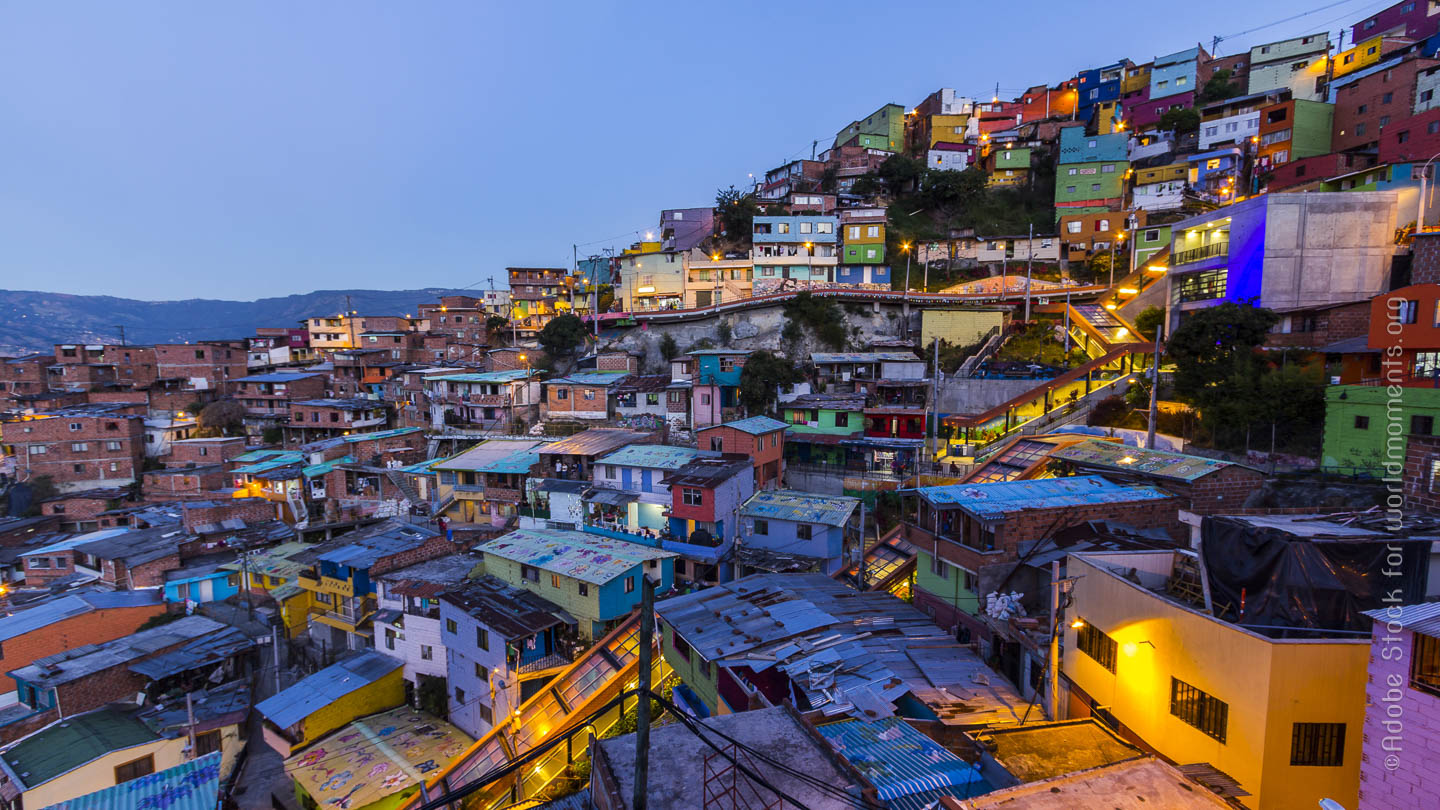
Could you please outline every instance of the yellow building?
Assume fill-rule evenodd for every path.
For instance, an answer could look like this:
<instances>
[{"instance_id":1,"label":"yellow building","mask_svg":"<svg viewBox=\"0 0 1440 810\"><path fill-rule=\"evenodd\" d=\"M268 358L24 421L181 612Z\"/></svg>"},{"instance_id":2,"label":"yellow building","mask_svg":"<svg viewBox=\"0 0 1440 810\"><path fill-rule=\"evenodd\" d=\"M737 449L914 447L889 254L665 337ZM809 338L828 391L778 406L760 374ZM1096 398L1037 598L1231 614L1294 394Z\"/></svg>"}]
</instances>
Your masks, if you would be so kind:
<instances>
[{"instance_id":1,"label":"yellow building","mask_svg":"<svg viewBox=\"0 0 1440 810\"><path fill-rule=\"evenodd\" d=\"M402 661L371 650L341 661L310 676L258 704L255 708L263 720L263 734L265 742L285 757L361 717L399 706L405 699Z\"/></svg>"},{"instance_id":2,"label":"yellow building","mask_svg":"<svg viewBox=\"0 0 1440 810\"><path fill-rule=\"evenodd\" d=\"M685 277L684 306L688 308L701 308L751 297L753 285L754 262L749 256L739 259L726 259L718 255L705 256L697 250L685 254Z\"/></svg>"},{"instance_id":3,"label":"yellow building","mask_svg":"<svg viewBox=\"0 0 1440 810\"><path fill-rule=\"evenodd\" d=\"M1134 186L1141 186L1163 182L1186 181L1189 174L1189 164L1185 162L1179 162L1155 167L1136 169L1134 176Z\"/></svg>"},{"instance_id":4,"label":"yellow building","mask_svg":"<svg viewBox=\"0 0 1440 810\"><path fill-rule=\"evenodd\" d=\"M929 116L929 143L927 148L934 148L936 143L966 143L971 114L937 114Z\"/></svg>"},{"instance_id":5,"label":"yellow building","mask_svg":"<svg viewBox=\"0 0 1440 810\"><path fill-rule=\"evenodd\" d=\"M1236 780L1251 795L1240 799L1248 807L1266 809L1314 807L1325 797L1355 808L1358 796L1369 638L1313 631L1304 638L1277 638L1218 619L1203 609L1203 597L1192 552L1164 550L1070 554L1065 575L1073 581L1072 602L1065 615L1063 671L1069 717L1100 714L1176 764L1207 763ZM1292 752L1306 749L1318 738L1344 742L1332 750L1334 764L1292 764Z\"/></svg>"},{"instance_id":6,"label":"yellow building","mask_svg":"<svg viewBox=\"0 0 1440 810\"><path fill-rule=\"evenodd\" d=\"M185 702L144 708L118 705L64 718L8 746L0 757L0 797L12 808L46 808L187 764L189 741ZM217 784L230 774L244 745L239 732L249 707L248 690L220 687L196 694L196 756L210 756L203 775ZM213 697L221 711L207 710ZM102 806L145 807L140 804ZM202 773L191 776L192 784Z\"/></svg>"},{"instance_id":7,"label":"yellow building","mask_svg":"<svg viewBox=\"0 0 1440 810\"><path fill-rule=\"evenodd\" d=\"M354 348L359 344L358 337L363 330L358 315L341 313L334 316L309 318L304 322L309 336L309 346L312 351L346 349Z\"/></svg>"},{"instance_id":8,"label":"yellow building","mask_svg":"<svg viewBox=\"0 0 1440 810\"><path fill-rule=\"evenodd\" d=\"M1377 36L1361 42L1348 49L1336 54L1332 68L1332 78L1336 79L1378 63L1381 59L1383 47L1383 36Z\"/></svg>"},{"instance_id":9,"label":"yellow building","mask_svg":"<svg viewBox=\"0 0 1440 810\"><path fill-rule=\"evenodd\" d=\"M936 338L954 346L967 346L977 342L992 331L1004 328L1006 313L1003 309L927 309L921 311L921 334L920 345L927 346Z\"/></svg>"},{"instance_id":10,"label":"yellow building","mask_svg":"<svg viewBox=\"0 0 1440 810\"><path fill-rule=\"evenodd\" d=\"M305 630L311 603L309 592L298 585L299 576L310 568L307 564L291 558L313 548L313 544L296 541L285 543L263 550L252 552L244 562L238 561L224 565L224 569L236 572L242 576L242 594L247 590L261 598L268 596L276 602L287 637L293 637Z\"/></svg>"},{"instance_id":11,"label":"yellow building","mask_svg":"<svg viewBox=\"0 0 1440 810\"><path fill-rule=\"evenodd\" d=\"M1153 63L1147 63L1142 65L1131 65L1127 67L1121 80L1121 87L1120 91L1122 96L1142 90L1149 86L1151 78Z\"/></svg>"}]
</instances>

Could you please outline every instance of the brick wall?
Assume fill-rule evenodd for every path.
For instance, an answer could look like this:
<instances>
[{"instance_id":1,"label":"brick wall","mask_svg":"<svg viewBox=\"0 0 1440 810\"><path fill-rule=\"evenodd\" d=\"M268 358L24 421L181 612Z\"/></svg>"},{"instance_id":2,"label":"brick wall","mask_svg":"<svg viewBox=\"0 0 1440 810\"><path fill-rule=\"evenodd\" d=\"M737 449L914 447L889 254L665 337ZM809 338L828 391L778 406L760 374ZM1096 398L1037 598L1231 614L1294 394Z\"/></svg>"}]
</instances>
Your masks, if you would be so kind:
<instances>
[{"instance_id":1,"label":"brick wall","mask_svg":"<svg viewBox=\"0 0 1440 810\"><path fill-rule=\"evenodd\" d=\"M425 460L428 451L426 440L423 433L416 432L406 434L387 436L379 438L351 437L354 441L347 442L336 456L350 455L362 463L381 466L393 461L409 464Z\"/></svg>"},{"instance_id":2,"label":"brick wall","mask_svg":"<svg viewBox=\"0 0 1440 810\"><path fill-rule=\"evenodd\" d=\"M95 520L98 515L107 509L107 505L112 498L108 495L101 497L81 495L69 497L60 497L44 501L41 506L43 514L59 516L66 523Z\"/></svg>"},{"instance_id":3,"label":"brick wall","mask_svg":"<svg viewBox=\"0 0 1440 810\"><path fill-rule=\"evenodd\" d=\"M224 463L246 451L246 440L242 437L219 439L181 440L172 442L169 454L161 460L170 468L192 465L200 466Z\"/></svg>"},{"instance_id":4,"label":"brick wall","mask_svg":"<svg viewBox=\"0 0 1440 810\"><path fill-rule=\"evenodd\" d=\"M163 587L165 572L180 568L180 554L178 548L176 553L142 563L130 568L121 560L101 560L102 581L112 584L119 590L127 590Z\"/></svg>"},{"instance_id":5,"label":"brick wall","mask_svg":"<svg viewBox=\"0 0 1440 810\"><path fill-rule=\"evenodd\" d=\"M544 386L546 395L545 403L548 413L571 413L594 414L598 419L608 413L609 399L607 388L591 385L574 385L552 384ZM592 399L586 399L586 392L591 394Z\"/></svg>"},{"instance_id":6,"label":"brick wall","mask_svg":"<svg viewBox=\"0 0 1440 810\"><path fill-rule=\"evenodd\" d=\"M219 523L225 520L238 519L251 524L277 519L276 505L262 498L240 498L217 503L187 504L182 505L183 525L187 531L194 531L196 526Z\"/></svg>"},{"instance_id":7,"label":"brick wall","mask_svg":"<svg viewBox=\"0 0 1440 810\"><path fill-rule=\"evenodd\" d=\"M452 542L441 535L437 535L422 544L409 550L382 558L368 570L372 579L376 576L408 566L464 551L464 544Z\"/></svg>"},{"instance_id":8,"label":"brick wall","mask_svg":"<svg viewBox=\"0 0 1440 810\"><path fill-rule=\"evenodd\" d=\"M1189 497L1190 511L1200 514L1230 513L1233 509L1243 507L1250 495L1263 487L1265 476L1258 471L1242 467L1228 467L1197 480L1187 487L1175 490L1184 497Z\"/></svg>"},{"instance_id":9,"label":"brick wall","mask_svg":"<svg viewBox=\"0 0 1440 810\"><path fill-rule=\"evenodd\" d=\"M1440 283L1440 231L1415 234L1412 249L1411 284Z\"/></svg>"},{"instance_id":10,"label":"brick wall","mask_svg":"<svg viewBox=\"0 0 1440 810\"><path fill-rule=\"evenodd\" d=\"M89 644L98 644L118 639L133 633L149 618L167 611L163 602L151 605L97 609L84 614L57 621L28 633L6 639L0 647L0 673L7 673L27 666L37 659ZM14 680L7 675L0 675L1 690L10 691L16 689Z\"/></svg>"},{"instance_id":11,"label":"brick wall","mask_svg":"<svg viewBox=\"0 0 1440 810\"><path fill-rule=\"evenodd\" d=\"M1431 466L1440 460L1440 436L1412 435L1408 439L1403 477L1403 483L1406 507L1417 509L1429 513L1440 513L1440 475L1431 476Z\"/></svg>"},{"instance_id":12,"label":"brick wall","mask_svg":"<svg viewBox=\"0 0 1440 810\"><path fill-rule=\"evenodd\" d=\"M45 587L54 580L74 573L73 553L68 550L45 555L33 555L24 557L24 577L25 585L30 588Z\"/></svg>"},{"instance_id":13,"label":"brick wall","mask_svg":"<svg viewBox=\"0 0 1440 810\"><path fill-rule=\"evenodd\" d=\"M626 371L633 373L638 373L638 359L627 353L605 353L597 356L596 371Z\"/></svg>"},{"instance_id":14,"label":"brick wall","mask_svg":"<svg viewBox=\"0 0 1440 810\"><path fill-rule=\"evenodd\" d=\"M231 477L223 464L201 467L147 472L143 476L142 499L151 502L160 502L174 500L198 500L212 498L216 491L231 488Z\"/></svg>"},{"instance_id":15,"label":"brick wall","mask_svg":"<svg viewBox=\"0 0 1440 810\"><path fill-rule=\"evenodd\" d=\"M749 456L752 460L755 471L755 486L757 490L777 487L784 471L784 431L780 430L758 436L721 425L698 431L697 447L702 450L718 450L725 453L734 453ZM719 439L719 446L714 442Z\"/></svg>"},{"instance_id":16,"label":"brick wall","mask_svg":"<svg viewBox=\"0 0 1440 810\"><path fill-rule=\"evenodd\" d=\"M1290 347L1320 349L1336 341L1368 335L1370 323L1370 301L1362 301L1321 309L1286 313L1291 320L1291 333L1273 332L1266 336L1266 345L1272 347ZM1302 331L1306 325L1313 325L1313 329Z\"/></svg>"},{"instance_id":17,"label":"brick wall","mask_svg":"<svg viewBox=\"0 0 1440 810\"><path fill-rule=\"evenodd\" d=\"M140 417L107 414L102 416L88 415L81 416L67 415L10 424L3 429L4 442L14 447L16 471L21 480L40 475L49 475L62 490L88 484L100 486L122 486L135 481L142 466L144 442L144 422Z\"/></svg>"},{"instance_id":18,"label":"brick wall","mask_svg":"<svg viewBox=\"0 0 1440 810\"><path fill-rule=\"evenodd\" d=\"M1422 58L1411 58L1392 67L1358 79L1337 88L1333 124L1332 148L1339 152L1377 146L1384 136L1396 133L1405 127L1399 125L1409 117L1413 109L1416 75L1419 70L1440 65L1440 61Z\"/></svg>"}]
</instances>

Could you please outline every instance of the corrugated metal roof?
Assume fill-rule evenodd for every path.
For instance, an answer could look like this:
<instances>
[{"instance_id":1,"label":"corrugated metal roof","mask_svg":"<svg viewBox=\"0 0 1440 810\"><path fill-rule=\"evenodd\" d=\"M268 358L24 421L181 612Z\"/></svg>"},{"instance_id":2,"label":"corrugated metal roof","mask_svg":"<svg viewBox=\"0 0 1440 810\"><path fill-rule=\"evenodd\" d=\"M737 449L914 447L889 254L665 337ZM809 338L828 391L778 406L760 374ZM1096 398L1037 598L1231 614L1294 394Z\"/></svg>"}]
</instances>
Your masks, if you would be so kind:
<instances>
[{"instance_id":1,"label":"corrugated metal roof","mask_svg":"<svg viewBox=\"0 0 1440 810\"><path fill-rule=\"evenodd\" d=\"M702 432L720 427L729 427L753 435L760 435L789 427L788 423L777 420L767 416L760 415L704 428L696 432Z\"/></svg>"},{"instance_id":2,"label":"corrugated metal roof","mask_svg":"<svg viewBox=\"0 0 1440 810\"><path fill-rule=\"evenodd\" d=\"M583 371L545 381L544 385L557 384L587 385L598 386L608 386L622 381L629 376L629 371Z\"/></svg>"},{"instance_id":3,"label":"corrugated metal roof","mask_svg":"<svg viewBox=\"0 0 1440 810\"><path fill-rule=\"evenodd\" d=\"M342 437L344 442L349 443L355 443L376 440L414 433L422 432L422 428L416 427L404 427L380 431L353 435Z\"/></svg>"},{"instance_id":4,"label":"corrugated metal roof","mask_svg":"<svg viewBox=\"0 0 1440 810\"><path fill-rule=\"evenodd\" d=\"M514 453L494 461L476 470L482 472L504 474L525 474L529 472L532 466L539 462L539 456L538 452L527 450Z\"/></svg>"},{"instance_id":5,"label":"corrugated metal roof","mask_svg":"<svg viewBox=\"0 0 1440 810\"><path fill-rule=\"evenodd\" d=\"M816 364L842 363L914 362L919 363L926 362L912 352L841 352L839 353L811 353L811 361Z\"/></svg>"},{"instance_id":6,"label":"corrugated metal roof","mask_svg":"<svg viewBox=\"0 0 1440 810\"><path fill-rule=\"evenodd\" d=\"M351 539L348 535L336 539L340 544L317 555L315 559L357 569L367 569L383 558L416 548L438 536L436 531L406 524L386 526L380 531Z\"/></svg>"},{"instance_id":7,"label":"corrugated metal roof","mask_svg":"<svg viewBox=\"0 0 1440 810\"><path fill-rule=\"evenodd\" d=\"M431 463L431 470L483 471L490 465L504 458L523 452L542 452L546 443L531 439L491 439L482 442L452 457Z\"/></svg>"},{"instance_id":8,"label":"corrugated metal roof","mask_svg":"<svg viewBox=\"0 0 1440 810\"><path fill-rule=\"evenodd\" d=\"M1132 447L1115 442L1089 440L1055 450L1051 454L1052 459L1068 461L1087 466L1093 466L1190 482L1205 476L1236 465L1232 462L1173 452Z\"/></svg>"},{"instance_id":9,"label":"corrugated metal roof","mask_svg":"<svg viewBox=\"0 0 1440 810\"><path fill-rule=\"evenodd\" d=\"M641 441L649 437L648 433L621 429L591 428L538 449L541 455L566 455L599 456L630 444Z\"/></svg>"},{"instance_id":10,"label":"corrugated metal roof","mask_svg":"<svg viewBox=\"0 0 1440 810\"><path fill-rule=\"evenodd\" d=\"M157 740L159 736L138 719L134 711L107 707L94 711L72 716L44 728L11 745L0 755L6 766L28 790L107 754Z\"/></svg>"},{"instance_id":11,"label":"corrugated metal roof","mask_svg":"<svg viewBox=\"0 0 1440 810\"><path fill-rule=\"evenodd\" d=\"M938 505L955 505L982 518L996 518L1023 510L1165 499L1174 497L1152 487L1130 487L1114 483L1098 475L1059 478L1008 481L980 484L959 484L918 488L918 493L929 502Z\"/></svg>"},{"instance_id":12,"label":"corrugated metal roof","mask_svg":"<svg viewBox=\"0 0 1440 810\"><path fill-rule=\"evenodd\" d=\"M476 550L554 573L591 583L602 585L625 574L644 562L679 556L676 554L636 543L609 539L578 531L551 529L520 529L478 546Z\"/></svg>"},{"instance_id":13,"label":"corrugated metal roof","mask_svg":"<svg viewBox=\"0 0 1440 810\"><path fill-rule=\"evenodd\" d=\"M229 626L200 615L193 615L112 641L78 647L36 660L30 664L13 671L14 677L43 688L52 687L79 679L97 672L128 664L179 643L201 641L213 636L228 636L236 631Z\"/></svg>"},{"instance_id":14,"label":"corrugated metal roof","mask_svg":"<svg viewBox=\"0 0 1440 810\"><path fill-rule=\"evenodd\" d=\"M306 466L302 468L301 473L304 477L309 478L317 477L327 474L341 464L346 464L355 463L355 457L347 455L318 464Z\"/></svg>"},{"instance_id":15,"label":"corrugated metal roof","mask_svg":"<svg viewBox=\"0 0 1440 810\"><path fill-rule=\"evenodd\" d=\"M532 369L512 369L501 371L457 374L449 374L424 377L425 381L437 380L451 382L498 383L517 382L539 374Z\"/></svg>"},{"instance_id":16,"label":"corrugated metal roof","mask_svg":"<svg viewBox=\"0 0 1440 810\"><path fill-rule=\"evenodd\" d=\"M1380 624L1393 623L1405 629L1431 636L1440 637L1440 602L1429 602L1395 608L1380 608L1362 612Z\"/></svg>"},{"instance_id":17,"label":"corrugated metal roof","mask_svg":"<svg viewBox=\"0 0 1440 810\"><path fill-rule=\"evenodd\" d=\"M372 649L341 661L310 676L258 704L255 708L264 717L282 729L288 728L344 696L371 684L403 666L403 662Z\"/></svg>"},{"instance_id":18,"label":"corrugated metal roof","mask_svg":"<svg viewBox=\"0 0 1440 810\"><path fill-rule=\"evenodd\" d=\"M76 798L51 805L45 810L213 810L218 804L222 752L216 751L168 769L141 777Z\"/></svg>"},{"instance_id":19,"label":"corrugated metal roof","mask_svg":"<svg viewBox=\"0 0 1440 810\"><path fill-rule=\"evenodd\" d=\"M877 788L880 799L887 801L934 789L983 782L978 769L953 754L899 718L888 718L872 722L853 719L818 726L817 731Z\"/></svg>"},{"instance_id":20,"label":"corrugated metal roof","mask_svg":"<svg viewBox=\"0 0 1440 810\"><path fill-rule=\"evenodd\" d=\"M160 604L159 591L155 590L140 591L122 591L110 593L97 592L67 595L51 600L0 619L0 642L39 630L57 622L110 607L130 607ZM124 595L122 600L112 600L107 597Z\"/></svg>"},{"instance_id":21,"label":"corrugated metal roof","mask_svg":"<svg viewBox=\"0 0 1440 810\"><path fill-rule=\"evenodd\" d=\"M742 507L741 514L750 517L837 526L844 526L858 507L859 499L847 496L833 496L790 490L764 490L754 494Z\"/></svg>"},{"instance_id":22,"label":"corrugated metal roof","mask_svg":"<svg viewBox=\"0 0 1440 810\"><path fill-rule=\"evenodd\" d=\"M697 457L717 457L721 454L711 451L703 451L696 448L649 444L632 444L599 459L599 463L613 465L672 470L681 468Z\"/></svg>"},{"instance_id":23,"label":"corrugated metal roof","mask_svg":"<svg viewBox=\"0 0 1440 810\"><path fill-rule=\"evenodd\" d=\"M305 454L298 452L286 452L270 456L265 460L236 468L231 473L238 474L258 474L290 465L307 461Z\"/></svg>"}]
</instances>

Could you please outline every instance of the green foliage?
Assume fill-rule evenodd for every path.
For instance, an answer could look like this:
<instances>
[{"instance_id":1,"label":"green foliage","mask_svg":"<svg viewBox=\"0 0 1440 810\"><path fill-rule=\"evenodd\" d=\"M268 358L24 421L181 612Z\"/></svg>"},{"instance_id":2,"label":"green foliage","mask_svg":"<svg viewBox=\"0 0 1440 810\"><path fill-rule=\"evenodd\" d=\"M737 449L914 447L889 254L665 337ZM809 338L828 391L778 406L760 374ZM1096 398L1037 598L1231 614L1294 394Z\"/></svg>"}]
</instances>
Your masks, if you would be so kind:
<instances>
[{"instance_id":1,"label":"green foliage","mask_svg":"<svg viewBox=\"0 0 1440 810\"><path fill-rule=\"evenodd\" d=\"M662 356L667 363L673 360L679 353L679 348L676 341L673 336L668 332L662 335L659 344L659 350Z\"/></svg>"},{"instance_id":2,"label":"green foliage","mask_svg":"<svg viewBox=\"0 0 1440 810\"><path fill-rule=\"evenodd\" d=\"M901 193L914 187L927 172L925 161L911 158L897 153L884 161L877 169L876 176L886 189L894 193Z\"/></svg>"},{"instance_id":3,"label":"green foliage","mask_svg":"<svg viewBox=\"0 0 1440 810\"><path fill-rule=\"evenodd\" d=\"M1234 72L1228 69L1222 69L1214 72L1201 90L1199 102L1204 103L1212 102L1231 98L1241 94L1242 90L1239 84L1231 81Z\"/></svg>"},{"instance_id":4,"label":"green foliage","mask_svg":"<svg viewBox=\"0 0 1440 810\"><path fill-rule=\"evenodd\" d=\"M489 316L486 321L486 330L492 335L498 334L509 324L509 320L505 317L497 314Z\"/></svg>"},{"instance_id":5,"label":"green foliage","mask_svg":"<svg viewBox=\"0 0 1440 810\"><path fill-rule=\"evenodd\" d=\"M1200 113L1192 107L1167 110L1161 117L1159 124L1161 130L1172 130L1178 134L1183 134L1198 131L1200 122Z\"/></svg>"},{"instance_id":6,"label":"green foliage","mask_svg":"<svg viewBox=\"0 0 1440 810\"><path fill-rule=\"evenodd\" d=\"M554 357L568 356L584 343L587 333L584 323L577 315L566 313L553 317L538 334L538 341L548 356Z\"/></svg>"},{"instance_id":7,"label":"green foliage","mask_svg":"<svg viewBox=\"0 0 1440 810\"><path fill-rule=\"evenodd\" d=\"M610 311L614 303L615 299L614 286L610 284L601 284L598 289L598 303L597 307L599 313L606 313Z\"/></svg>"},{"instance_id":8,"label":"green foliage","mask_svg":"<svg viewBox=\"0 0 1440 810\"><path fill-rule=\"evenodd\" d=\"M445 717L448 711L448 690L446 678L422 674L419 678L419 682L416 696L419 708L432 715L439 717Z\"/></svg>"},{"instance_id":9,"label":"green foliage","mask_svg":"<svg viewBox=\"0 0 1440 810\"><path fill-rule=\"evenodd\" d=\"M1042 321L1034 324L1023 324L1007 338L996 355L997 360L1016 362L1030 362L1051 366L1060 366L1066 363L1065 347L1062 339L1057 339L1055 324L1047 321ZM1080 365L1088 359L1082 350L1071 344L1070 365Z\"/></svg>"},{"instance_id":10,"label":"green foliage","mask_svg":"<svg viewBox=\"0 0 1440 810\"><path fill-rule=\"evenodd\" d=\"M1107 249L1102 251L1095 251L1088 261L1085 268L1088 273L1088 280L1108 284L1110 279L1111 261L1111 252ZM1114 277L1116 281L1129 274L1129 251L1117 243L1114 255L1114 262L1115 266ZM1078 277L1079 274L1071 274Z\"/></svg>"},{"instance_id":11,"label":"green foliage","mask_svg":"<svg viewBox=\"0 0 1440 810\"><path fill-rule=\"evenodd\" d=\"M206 405L199 413L197 417L198 428L210 436L217 436L234 431L242 425L246 410L242 404L234 400L220 400Z\"/></svg>"},{"instance_id":12,"label":"green foliage","mask_svg":"<svg viewBox=\"0 0 1440 810\"><path fill-rule=\"evenodd\" d=\"M749 414L761 414L767 412L776 400L779 388L800 381L801 374L789 360L762 350L753 353L748 357L741 371L738 395L742 405Z\"/></svg>"},{"instance_id":13,"label":"green foliage","mask_svg":"<svg viewBox=\"0 0 1440 810\"><path fill-rule=\"evenodd\" d=\"M1125 393L1125 400L1128 406L1134 409L1148 411L1150 395L1150 379L1148 375L1137 375Z\"/></svg>"},{"instance_id":14,"label":"green foliage","mask_svg":"<svg viewBox=\"0 0 1440 810\"><path fill-rule=\"evenodd\" d=\"M733 338L733 330L728 320L722 319L717 326L717 336L721 344L725 346L729 346Z\"/></svg>"},{"instance_id":15,"label":"green foliage","mask_svg":"<svg viewBox=\"0 0 1440 810\"><path fill-rule=\"evenodd\" d=\"M193 418L198 418L199 413L205 408L205 403L199 400L195 400L186 405L182 410L187 415Z\"/></svg>"},{"instance_id":16,"label":"green foliage","mask_svg":"<svg viewBox=\"0 0 1440 810\"><path fill-rule=\"evenodd\" d=\"M740 191L732 185L727 189L717 190L715 202L719 217L721 233L729 240L749 244L753 228L753 217L760 213L760 205L754 194Z\"/></svg>"},{"instance_id":17,"label":"green foliage","mask_svg":"<svg viewBox=\"0 0 1440 810\"><path fill-rule=\"evenodd\" d=\"M838 167L831 163L822 173L819 182L819 188L822 193L835 193L837 187Z\"/></svg>"},{"instance_id":18,"label":"green foliage","mask_svg":"<svg viewBox=\"0 0 1440 810\"><path fill-rule=\"evenodd\" d=\"M1161 325L1165 319L1165 313L1162 307L1151 306L1141 311L1134 319L1134 325L1139 333L1150 340L1154 340Z\"/></svg>"},{"instance_id":19,"label":"green foliage","mask_svg":"<svg viewBox=\"0 0 1440 810\"><path fill-rule=\"evenodd\" d=\"M847 340L845 321L838 306L830 299L816 298L808 292L800 292L792 299L783 304L783 312L788 322L781 336L793 341L791 324L798 324L807 329L823 344L836 351L844 350Z\"/></svg>"},{"instance_id":20,"label":"green foliage","mask_svg":"<svg viewBox=\"0 0 1440 810\"><path fill-rule=\"evenodd\" d=\"M1175 386L1176 394L1199 407L1214 400L1223 383L1239 373L1251 373L1256 364L1255 351L1264 341L1269 330L1279 319L1273 311L1256 307L1249 303L1226 302L1219 305L1194 311L1167 341L1166 354L1176 365Z\"/></svg>"},{"instance_id":21,"label":"green foliage","mask_svg":"<svg viewBox=\"0 0 1440 810\"><path fill-rule=\"evenodd\" d=\"M262 430L262 443L269 445L277 445L283 443L283 430L278 427L269 427Z\"/></svg>"},{"instance_id":22,"label":"green foliage","mask_svg":"<svg viewBox=\"0 0 1440 810\"><path fill-rule=\"evenodd\" d=\"M1122 396L1111 396L1102 399L1093 406L1087 418L1087 424L1093 426L1118 426L1122 424L1130 412L1130 407Z\"/></svg>"}]
</instances>

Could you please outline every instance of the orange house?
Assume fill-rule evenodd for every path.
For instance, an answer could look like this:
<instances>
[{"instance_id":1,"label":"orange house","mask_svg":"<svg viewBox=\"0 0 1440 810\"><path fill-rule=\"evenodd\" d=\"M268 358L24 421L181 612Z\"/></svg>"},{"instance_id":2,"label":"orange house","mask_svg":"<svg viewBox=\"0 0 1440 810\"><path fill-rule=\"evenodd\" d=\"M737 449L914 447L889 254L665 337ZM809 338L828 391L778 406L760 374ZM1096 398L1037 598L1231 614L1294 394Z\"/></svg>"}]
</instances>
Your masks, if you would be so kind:
<instances>
[{"instance_id":1,"label":"orange house","mask_svg":"<svg viewBox=\"0 0 1440 810\"><path fill-rule=\"evenodd\" d=\"M745 454L751 458L755 473L755 490L772 489L780 486L784 471L784 434L789 424L766 416L755 416L744 419L700 429L697 433L697 442L699 449L728 453Z\"/></svg>"}]
</instances>

